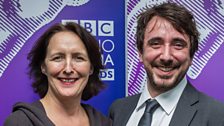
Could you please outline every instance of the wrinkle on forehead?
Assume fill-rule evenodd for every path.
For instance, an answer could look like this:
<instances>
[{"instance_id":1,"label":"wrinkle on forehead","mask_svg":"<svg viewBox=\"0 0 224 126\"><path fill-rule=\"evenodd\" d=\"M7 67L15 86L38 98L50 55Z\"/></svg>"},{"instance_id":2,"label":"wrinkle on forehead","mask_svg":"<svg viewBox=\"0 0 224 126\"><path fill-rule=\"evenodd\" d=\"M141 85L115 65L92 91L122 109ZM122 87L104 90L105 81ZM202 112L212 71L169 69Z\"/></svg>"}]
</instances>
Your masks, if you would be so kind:
<instances>
[{"instance_id":1,"label":"wrinkle on forehead","mask_svg":"<svg viewBox=\"0 0 224 126\"><path fill-rule=\"evenodd\" d=\"M159 29L160 33L160 34L164 34L164 35L168 33L173 33L175 31L179 33L180 35L184 35L183 36L186 41L189 41L189 37L186 33L185 35L185 32L181 33L175 29L173 25L167 20L163 18L158 16L154 16L148 23L146 27L145 33L145 37L150 34L150 31L151 33L154 29L155 31Z\"/></svg>"},{"instance_id":2,"label":"wrinkle on forehead","mask_svg":"<svg viewBox=\"0 0 224 126\"><path fill-rule=\"evenodd\" d=\"M175 28L171 25L171 23L165 19L161 17L156 16L152 18L148 23L146 27L145 33L150 33L152 30L156 29L160 29L160 28L165 30L166 28L166 30L173 29Z\"/></svg>"}]
</instances>

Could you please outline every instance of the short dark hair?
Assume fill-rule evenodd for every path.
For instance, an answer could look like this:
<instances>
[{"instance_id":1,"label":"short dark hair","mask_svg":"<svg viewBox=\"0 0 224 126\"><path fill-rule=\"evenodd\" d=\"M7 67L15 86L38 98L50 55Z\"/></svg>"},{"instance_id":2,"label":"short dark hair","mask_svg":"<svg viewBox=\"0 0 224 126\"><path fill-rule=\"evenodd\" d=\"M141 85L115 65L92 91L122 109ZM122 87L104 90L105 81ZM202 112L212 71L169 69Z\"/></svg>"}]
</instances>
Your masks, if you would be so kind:
<instances>
[{"instance_id":1,"label":"short dark hair","mask_svg":"<svg viewBox=\"0 0 224 126\"><path fill-rule=\"evenodd\" d=\"M144 35L146 27L149 21L155 16L161 17L169 21L178 32L182 33L186 33L190 39L190 57L193 58L194 54L198 49L199 33L196 27L196 23L194 19L193 14L184 7L175 3L173 3L167 2L160 5L156 5L151 8L146 7L146 10L139 15L138 17L136 35L137 40L136 43L137 47L140 53L144 52L143 51L143 47Z\"/></svg>"},{"instance_id":2,"label":"short dark hair","mask_svg":"<svg viewBox=\"0 0 224 126\"><path fill-rule=\"evenodd\" d=\"M98 41L85 29L79 25L73 22L69 22L64 25L60 23L55 24L43 33L41 37L37 40L35 44L29 53L27 57L29 61L29 73L28 71L29 76L33 79L32 86L36 94L37 92L42 99L46 94L48 89L48 81L46 75L44 75L41 71L41 66L45 60L47 49L49 42L53 35L59 32L68 31L70 31L79 36L79 37L82 41L86 47L89 58L94 70L92 75L91 73L87 84L85 88L84 89L82 96L82 100L87 100L96 95L105 87L102 81L100 80L99 75L100 69L104 68L102 64L101 55Z\"/></svg>"}]
</instances>

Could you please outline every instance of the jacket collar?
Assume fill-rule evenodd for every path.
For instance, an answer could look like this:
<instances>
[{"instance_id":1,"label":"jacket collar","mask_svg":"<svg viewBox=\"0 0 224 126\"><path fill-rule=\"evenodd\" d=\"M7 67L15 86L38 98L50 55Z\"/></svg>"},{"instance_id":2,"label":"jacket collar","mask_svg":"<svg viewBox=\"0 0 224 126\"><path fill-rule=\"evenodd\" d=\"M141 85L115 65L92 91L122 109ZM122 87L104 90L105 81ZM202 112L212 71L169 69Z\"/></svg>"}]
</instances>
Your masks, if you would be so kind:
<instances>
[{"instance_id":1,"label":"jacket collar","mask_svg":"<svg viewBox=\"0 0 224 126\"><path fill-rule=\"evenodd\" d=\"M128 103L124 104L127 106L123 107L124 108L120 114L122 114L126 116L120 116L121 118L119 119L121 120L117 122L121 122L123 123L119 126L126 126L127 123L130 117L137 105L138 101L140 97L140 94L136 94L138 95L131 96L129 100L128 99Z\"/></svg>"},{"instance_id":2,"label":"jacket collar","mask_svg":"<svg viewBox=\"0 0 224 126\"><path fill-rule=\"evenodd\" d=\"M197 111L197 107L196 106L199 101L199 92L188 82L187 86L185 88L183 93L180 98L179 103L178 101L177 107L174 113L170 123L170 126L185 125L189 125L190 123Z\"/></svg>"}]
</instances>

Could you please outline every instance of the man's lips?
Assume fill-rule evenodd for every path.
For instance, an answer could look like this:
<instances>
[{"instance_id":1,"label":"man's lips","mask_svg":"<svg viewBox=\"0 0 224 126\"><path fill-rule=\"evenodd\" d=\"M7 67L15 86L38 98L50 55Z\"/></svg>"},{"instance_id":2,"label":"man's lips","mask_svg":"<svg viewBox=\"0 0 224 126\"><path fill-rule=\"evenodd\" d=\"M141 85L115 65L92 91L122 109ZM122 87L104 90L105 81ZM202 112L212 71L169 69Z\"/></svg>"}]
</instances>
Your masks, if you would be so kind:
<instances>
[{"instance_id":1,"label":"man's lips","mask_svg":"<svg viewBox=\"0 0 224 126\"><path fill-rule=\"evenodd\" d=\"M172 67L157 67L158 69L164 72L170 72L176 68Z\"/></svg>"},{"instance_id":2,"label":"man's lips","mask_svg":"<svg viewBox=\"0 0 224 126\"><path fill-rule=\"evenodd\" d=\"M161 76L170 76L174 73L172 72L176 72L174 71L176 70L181 66L178 64L173 64L169 66L167 66L159 64L153 64L153 68L156 68L158 70L158 74Z\"/></svg>"},{"instance_id":3,"label":"man's lips","mask_svg":"<svg viewBox=\"0 0 224 126\"><path fill-rule=\"evenodd\" d=\"M160 71L168 72L173 71L171 70L178 69L180 66L180 64L176 63L174 65L174 63L167 65L165 65L161 63L154 63L153 62L152 67L157 67L155 68L162 70Z\"/></svg>"}]
</instances>

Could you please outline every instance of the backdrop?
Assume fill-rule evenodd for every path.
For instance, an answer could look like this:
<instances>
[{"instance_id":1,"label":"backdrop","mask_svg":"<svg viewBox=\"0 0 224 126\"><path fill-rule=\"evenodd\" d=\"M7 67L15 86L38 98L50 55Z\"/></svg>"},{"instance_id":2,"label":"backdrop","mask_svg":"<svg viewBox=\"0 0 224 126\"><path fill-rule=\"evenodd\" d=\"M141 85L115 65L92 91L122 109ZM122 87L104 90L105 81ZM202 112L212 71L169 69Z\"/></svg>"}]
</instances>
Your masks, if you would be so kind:
<instances>
[{"instance_id":1,"label":"backdrop","mask_svg":"<svg viewBox=\"0 0 224 126\"><path fill-rule=\"evenodd\" d=\"M141 91L145 82L145 72L142 65L139 62L136 49L134 45L135 41L136 16L143 10L146 5L151 6L155 4L159 4L167 0L117 0L59 0L47 0L39 2L36 0L0 0L0 87L0 125L11 112L12 106L17 101L31 102L37 100L38 96L34 94L31 86L31 82L27 75L27 66L28 62L26 58L27 54L36 40L48 27L57 22L73 21L79 23L95 36L98 40L102 50L103 63L107 66L107 71L101 71L100 77L107 85L107 89L92 99L87 102L105 114L106 114L109 106L113 100L128 95L133 95ZM196 18L197 24L201 34L199 50L196 54L192 66L186 74L195 87L209 95L219 100L224 101L224 94L222 93L224 88L224 78L221 71L224 70L224 45L224 3L220 0L200 0L196 1L192 0L169 0L183 5L192 11Z\"/></svg>"},{"instance_id":2,"label":"backdrop","mask_svg":"<svg viewBox=\"0 0 224 126\"><path fill-rule=\"evenodd\" d=\"M118 0L109 1L101 0L46 0L42 1L34 0L0 0L0 87L0 126L5 119L11 112L13 103L20 101L32 102L40 98L34 93L31 87L31 81L27 75L27 66L28 62L26 58L27 54L38 37L50 26L55 23L60 22L74 21L80 24L84 27L96 37L101 47L103 63L108 68L104 71L101 71L100 76L102 80L106 83L107 87L102 93L87 102L105 114L106 114L109 106L113 100L125 96L125 41L125 6L125 2Z\"/></svg>"}]
</instances>

